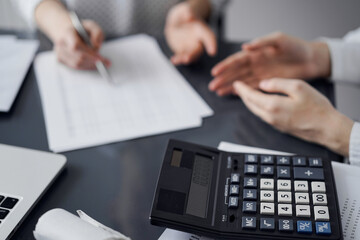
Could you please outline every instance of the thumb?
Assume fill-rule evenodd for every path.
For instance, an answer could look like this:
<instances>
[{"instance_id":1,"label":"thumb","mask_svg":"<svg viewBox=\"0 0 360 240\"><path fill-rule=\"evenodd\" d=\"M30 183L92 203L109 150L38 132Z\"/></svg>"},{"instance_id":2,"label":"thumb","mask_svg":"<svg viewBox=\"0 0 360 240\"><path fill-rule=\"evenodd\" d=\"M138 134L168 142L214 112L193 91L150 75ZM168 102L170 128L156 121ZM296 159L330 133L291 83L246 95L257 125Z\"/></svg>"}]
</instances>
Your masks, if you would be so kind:
<instances>
[{"instance_id":1,"label":"thumb","mask_svg":"<svg viewBox=\"0 0 360 240\"><path fill-rule=\"evenodd\" d=\"M249 43L243 45L243 49L246 50L254 50L265 47L277 47L281 38L283 34L281 33L273 33L266 36L255 39Z\"/></svg>"},{"instance_id":2,"label":"thumb","mask_svg":"<svg viewBox=\"0 0 360 240\"><path fill-rule=\"evenodd\" d=\"M83 23L85 29L88 33L90 37L90 40L96 51L98 51L100 48L104 39L104 35L102 30L100 26L96 23L94 21L88 20L84 20Z\"/></svg>"},{"instance_id":3,"label":"thumb","mask_svg":"<svg viewBox=\"0 0 360 240\"><path fill-rule=\"evenodd\" d=\"M298 94L304 87L305 86L302 86L307 84L302 80L292 79L275 78L271 79L260 81L259 88L262 90L266 92L275 93L280 93L284 94L288 96L294 96Z\"/></svg>"}]
</instances>

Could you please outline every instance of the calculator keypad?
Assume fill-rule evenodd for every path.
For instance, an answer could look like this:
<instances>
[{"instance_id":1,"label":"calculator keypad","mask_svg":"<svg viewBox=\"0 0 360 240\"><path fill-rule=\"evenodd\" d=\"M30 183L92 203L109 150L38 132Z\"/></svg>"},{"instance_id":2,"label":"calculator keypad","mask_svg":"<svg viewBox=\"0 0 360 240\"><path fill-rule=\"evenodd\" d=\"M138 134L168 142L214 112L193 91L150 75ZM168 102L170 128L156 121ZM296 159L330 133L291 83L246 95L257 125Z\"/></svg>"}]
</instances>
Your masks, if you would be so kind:
<instances>
[{"instance_id":1,"label":"calculator keypad","mask_svg":"<svg viewBox=\"0 0 360 240\"><path fill-rule=\"evenodd\" d=\"M294 232L298 234L319 235L331 235L331 217L329 211L328 198L326 190L325 177L322 159L316 158L281 156L246 154L244 156L244 164L235 171L229 176L230 180L228 187L228 208L234 210L240 211L239 216L240 227L245 230L252 230L256 229L263 231Z\"/></svg>"}]
</instances>

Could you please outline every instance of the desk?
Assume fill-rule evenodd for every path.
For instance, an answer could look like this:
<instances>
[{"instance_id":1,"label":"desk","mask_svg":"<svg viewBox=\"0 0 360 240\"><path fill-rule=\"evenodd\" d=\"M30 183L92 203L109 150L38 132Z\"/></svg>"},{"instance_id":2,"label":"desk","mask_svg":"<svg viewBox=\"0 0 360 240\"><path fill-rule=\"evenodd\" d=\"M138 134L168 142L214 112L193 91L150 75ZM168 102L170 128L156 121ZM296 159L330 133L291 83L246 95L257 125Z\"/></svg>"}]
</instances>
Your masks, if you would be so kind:
<instances>
[{"instance_id":1,"label":"desk","mask_svg":"<svg viewBox=\"0 0 360 240\"><path fill-rule=\"evenodd\" d=\"M48 210L55 208L63 208L73 213L78 209L84 210L88 214L104 224L129 236L134 240L157 239L165 229L150 225L148 217L150 212L154 190L168 139L173 138L216 147L220 141L224 141L309 155L317 155L339 160L338 156L317 145L310 144L279 132L263 122L251 113L237 97L218 98L215 94L208 91L207 86L211 78L209 73L212 66L226 56L239 49L240 44L233 44L221 43L219 49L220 54L215 58L202 57L198 63L189 67L180 67L179 70L206 101L214 111L215 115L204 120L202 127L100 146L65 153L68 160L67 168L31 212L11 239L33 239L32 232L39 217ZM10 113L0 113L0 142L7 144L48 151L48 147L45 127L40 98L33 67L31 68ZM332 86L324 83L315 83L316 87L332 99ZM160 44L165 53L169 56L170 52L162 39Z\"/></svg>"}]
</instances>

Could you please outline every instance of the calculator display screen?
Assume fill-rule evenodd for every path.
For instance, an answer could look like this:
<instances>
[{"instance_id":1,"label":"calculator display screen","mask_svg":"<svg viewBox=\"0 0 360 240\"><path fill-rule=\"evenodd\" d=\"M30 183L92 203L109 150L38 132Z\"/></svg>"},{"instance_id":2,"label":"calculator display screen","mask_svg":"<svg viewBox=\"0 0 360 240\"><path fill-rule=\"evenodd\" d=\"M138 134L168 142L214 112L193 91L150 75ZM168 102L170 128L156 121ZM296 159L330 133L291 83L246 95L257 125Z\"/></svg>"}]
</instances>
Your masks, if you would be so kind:
<instances>
[{"instance_id":1,"label":"calculator display screen","mask_svg":"<svg viewBox=\"0 0 360 240\"><path fill-rule=\"evenodd\" d=\"M212 175L213 167L213 160L209 157L201 155L195 155L194 163L192 172L192 176L188 198L186 210L186 214L187 214L203 218L206 218L208 203L208 199L210 191Z\"/></svg>"}]
</instances>

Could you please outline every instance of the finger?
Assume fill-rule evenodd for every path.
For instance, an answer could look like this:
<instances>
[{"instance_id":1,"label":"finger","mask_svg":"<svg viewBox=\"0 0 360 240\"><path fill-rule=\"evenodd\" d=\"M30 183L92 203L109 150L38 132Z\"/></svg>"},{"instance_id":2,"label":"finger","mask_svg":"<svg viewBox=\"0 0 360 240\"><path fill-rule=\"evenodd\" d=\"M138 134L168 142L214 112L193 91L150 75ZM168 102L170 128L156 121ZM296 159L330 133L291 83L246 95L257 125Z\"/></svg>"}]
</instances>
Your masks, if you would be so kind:
<instances>
[{"instance_id":1,"label":"finger","mask_svg":"<svg viewBox=\"0 0 360 240\"><path fill-rule=\"evenodd\" d=\"M200 22L200 20L197 24L197 31L199 38L205 49L208 55L213 56L217 53L217 44L216 37L213 31L203 22Z\"/></svg>"},{"instance_id":2,"label":"finger","mask_svg":"<svg viewBox=\"0 0 360 240\"><path fill-rule=\"evenodd\" d=\"M216 94L219 96L224 96L236 93L234 91L234 89L231 82L230 84L228 84L220 88L216 91Z\"/></svg>"},{"instance_id":3,"label":"finger","mask_svg":"<svg viewBox=\"0 0 360 240\"><path fill-rule=\"evenodd\" d=\"M249 63L249 57L247 53L243 52L238 52L232 55L231 55L213 67L211 71L212 76L216 76L222 73L222 72L235 65L238 67L241 67Z\"/></svg>"},{"instance_id":4,"label":"finger","mask_svg":"<svg viewBox=\"0 0 360 240\"><path fill-rule=\"evenodd\" d=\"M273 33L266 36L255 39L249 43L243 45L243 49L246 50L255 50L263 47L267 47L270 46L275 47L277 46L279 41L284 35L285 34L279 33Z\"/></svg>"},{"instance_id":5,"label":"finger","mask_svg":"<svg viewBox=\"0 0 360 240\"><path fill-rule=\"evenodd\" d=\"M245 67L241 68L233 68L229 70L224 72L212 80L209 84L209 90L214 91L215 91L223 86L233 82L236 80L243 80L249 78L251 74L249 68Z\"/></svg>"},{"instance_id":6,"label":"finger","mask_svg":"<svg viewBox=\"0 0 360 240\"><path fill-rule=\"evenodd\" d=\"M260 82L259 86L261 90L268 92L277 93L282 93L287 95L291 97L294 97L300 93L307 85L303 80L291 79L274 78L272 79L264 80Z\"/></svg>"},{"instance_id":7,"label":"finger","mask_svg":"<svg viewBox=\"0 0 360 240\"><path fill-rule=\"evenodd\" d=\"M92 44L95 49L95 51L97 51L99 50L104 39L104 35L102 30L100 26L93 21L89 20L84 20L83 23L84 27L88 33L90 37L90 40Z\"/></svg>"}]
</instances>

